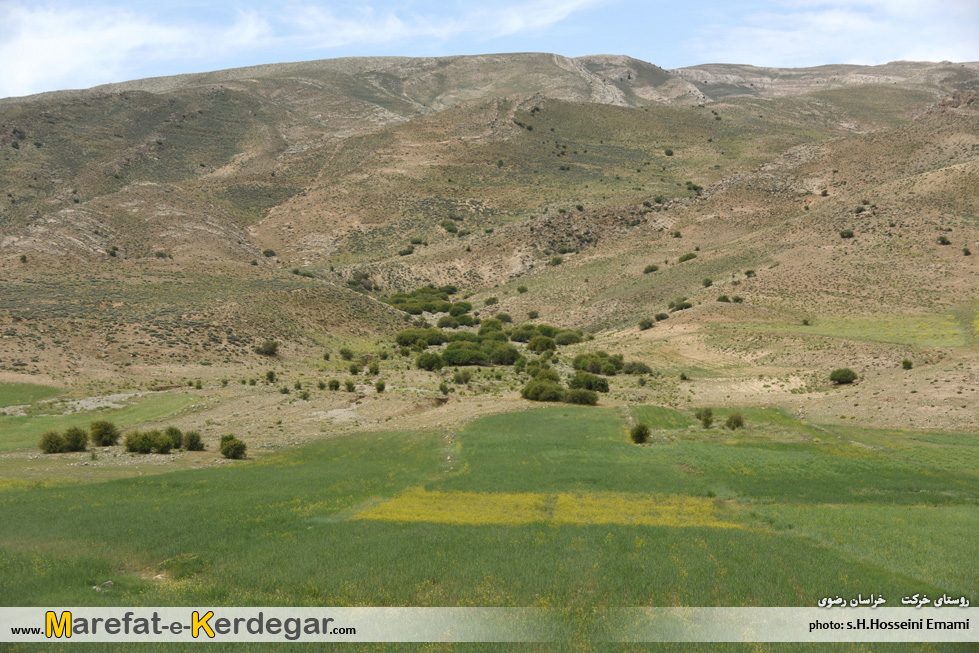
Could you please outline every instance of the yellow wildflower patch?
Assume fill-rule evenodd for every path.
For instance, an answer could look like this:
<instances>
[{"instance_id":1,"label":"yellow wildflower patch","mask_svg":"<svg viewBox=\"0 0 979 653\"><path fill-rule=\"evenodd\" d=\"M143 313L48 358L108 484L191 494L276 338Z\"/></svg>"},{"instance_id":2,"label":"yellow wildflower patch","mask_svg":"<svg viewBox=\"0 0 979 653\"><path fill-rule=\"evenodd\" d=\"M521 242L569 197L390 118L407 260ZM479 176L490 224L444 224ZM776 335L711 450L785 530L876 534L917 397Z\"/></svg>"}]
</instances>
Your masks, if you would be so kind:
<instances>
[{"instance_id":1,"label":"yellow wildflower patch","mask_svg":"<svg viewBox=\"0 0 979 653\"><path fill-rule=\"evenodd\" d=\"M516 525L537 522L549 522L557 524L586 525L603 524L629 526L635 525L681 527L740 528L740 524L719 519L716 507L711 499L674 495L637 495L622 493L567 493L556 495L531 493L447 492L415 490L359 512L353 519L405 522L423 522L456 525Z\"/></svg>"},{"instance_id":2,"label":"yellow wildflower patch","mask_svg":"<svg viewBox=\"0 0 979 653\"><path fill-rule=\"evenodd\" d=\"M740 524L718 520L715 503L707 498L673 495L637 495L622 493L589 493L585 494L562 494L558 496L553 517L555 523L584 525L593 524L636 525L677 527L697 527L738 528Z\"/></svg>"},{"instance_id":3,"label":"yellow wildflower patch","mask_svg":"<svg viewBox=\"0 0 979 653\"><path fill-rule=\"evenodd\" d=\"M355 519L407 522L426 522L459 525L516 525L545 520L545 495L533 493L431 492L420 489L415 489L403 495L365 510L356 515Z\"/></svg>"}]
</instances>

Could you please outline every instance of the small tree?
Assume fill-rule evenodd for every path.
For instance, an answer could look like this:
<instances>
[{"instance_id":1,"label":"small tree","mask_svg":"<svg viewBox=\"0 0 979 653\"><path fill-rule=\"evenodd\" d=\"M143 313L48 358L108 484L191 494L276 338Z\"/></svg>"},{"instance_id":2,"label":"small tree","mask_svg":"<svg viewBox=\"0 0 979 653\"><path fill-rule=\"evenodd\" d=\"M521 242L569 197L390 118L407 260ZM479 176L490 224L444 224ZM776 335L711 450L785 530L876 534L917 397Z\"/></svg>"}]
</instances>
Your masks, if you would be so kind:
<instances>
[{"instance_id":1,"label":"small tree","mask_svg":"<svg viewBox=\"0 0 979 653\"><path fill-rule=\"evenodd\" d=\"M263 343L255 347L255 352L261 355L273 357L277 355L279 344L277 341L271 340L265 340Z\"/></svg>"},{"instance_id":2,"label":"small tree","mask_svg":"<svg viewBox=\"0 0 979 653\"><path fill-rule=\"evenodd\" d=\"M639 423L630 430L630 436L632 441L636 444L643 444L648 441L650 434L650 427L644 423Z\"/></svg>"},{"instance_id":3,"label":"small tree","mask_svg":"<svg viewBox=\"0 0 979 653\"><path fill-rule=\"evenodd\" d=\"M151 434L146 432L138 431L134 431L126 435L124 442L125 450L134 453L147 454L151 452L155 443Z\"/></svg>"},{"instance_id":4,"label":"small tree","mask_svg":"<svg viewBox=\"0 0 979 653\"><path fill-rule=\"evenodd\" d=\"M708 429L712 426L714 419L712 409L708 407L697 410L695 414L696 418L701 422L703 428Z\"/></svg>"},{"instance_id":5,"label":"small tree","mask_svg":"<svg viewBox=\"0 0 979 653\"><path fill-rule=\"evenodd\" d=\"M220 452L225 458L232 459L240 459L245 457L247 446L244 442L238 439L233 435L226 435L221 438Z\"/></svg>"},{"instance_id":6,"label":"small tree","mask_svg":"<svg viewBox=\"0 0 979 653\"><path fill-rule=\"evenodd\" d=\"M597 405L598 399L597 393L591 390L580 388L568 390L565 397L565 401L568 403L583 405Z\"/></svg>"},{"instance_id":7,"label":"small tree","mask_svg":"<svg viewBox=\"0 0 979 653\"><path fill-rule=\"evenodd\" d=\"M88 433L83 429L77 426L72 426L67 429L64 434L64 438L67 446L67 451L74 452L86 450L89 437Z\"/></svg>"},{"instance_id":8,"label":"small tree","mask_svg":"<svg viewBox=\"0 0 979 653\"><path fill-rule=\"evenodd\" d=\"M200 433L197 431L189 431L183 434L183 438L182 445L185 450L190 451L203 451L205 448Z\"/></svg>"},{"instance_id":9,"label":"small tree","mask_svg":"<svg viewBox=\"0 0 979 653\"><path fill-rule=\"evenodd\" d=\"M164 430L164 434L170 439L172 448L178 449L182 447L183 443L183 434L181 430L174 426L169 426Z\"/></svg>"},{"instance_id":10,"label":"small tree","mask_svg":"<svg viewBox=\"0 0 979 653\"><path fill-rule=\"evenodd\" d=\"M380 370L378 362L372 362L369 366L369 374L372 376L377 376Z\"/></svg>"},{"instance_id":11,"label":"small tree","mask_svg":"<svg viewBox=\"0 0 979 653\"><path fill-rule=\"evenodd\" d=\"M832 383L839 385L852 384L857 378L857 374L852 370L848 368L839 368L832 371L829 378Z\"/></svg>"},{"instance_id":12,"label":"small tree","mask_svg":"<svg viewBox=\"0 0 979 653\"><path fill-rule=\"evenodd\" d=\"M92 445L101 447L117 445L120 435L118 428L111 422L104 420L99 420L91 423L89 427Z\"/></svg>"},{"instance_id":13,"label":"small tree","mask_svg":"<svg viewBox=\"0 0 979 653\"><path fill-rule=\"evenodd\" d=\"M39 448L43 453L48 454L62 453L68 451L68 443L64 435L57 431L51 430L42 434L38 444Z\"/></svg>"},{"instance_id":14,"label":"small tree","mask_svg":"<svg viewBox=\"0 0 979 653\"><path fill-rule=\"evenodd\" d=\"M151 432L155 449L161 454L166 454L170 452L174 446L171 438L165 433L157 430Z\"/></svg>"},{"instance_id":15,"label":"small tree","mask_svg":"<svg viewBox=\"0 0 979 653\"><path fill-rule=\"evenodd\" d=\"M726 420L725 425L728 429L733 430L744 427L744 419L743 415L739 412L735 412L730 415Z\"/></svg>"}]
</instances>

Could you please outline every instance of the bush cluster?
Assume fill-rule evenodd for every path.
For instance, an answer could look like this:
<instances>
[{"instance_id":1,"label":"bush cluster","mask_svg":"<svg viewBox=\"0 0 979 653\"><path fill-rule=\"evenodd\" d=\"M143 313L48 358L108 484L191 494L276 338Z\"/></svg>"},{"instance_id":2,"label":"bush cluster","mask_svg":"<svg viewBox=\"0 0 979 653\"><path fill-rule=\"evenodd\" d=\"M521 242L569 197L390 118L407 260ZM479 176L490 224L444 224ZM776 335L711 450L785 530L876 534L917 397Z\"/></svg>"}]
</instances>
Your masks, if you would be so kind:
<instances>
[{"instance_id":1,"label":"bush cluster","mask_svg":"<svg viewBox=\"0 0 979 653\"><path fill-rule=\"evenodd\" d=\"M78 426L71 426L63 432L53 430L43 433L37 445L42 452L47 454L86 451L89 441L94 446L103 447L117 445L119 437L119 430L113 423L103 420L90 423L88 431Z\"/></svg>"},{"instance_id":2,"label":"bush cluster","mask_svg":"<svg viewBox=\"0 0 979 653\"><path fill-rule=\"evenodd\" d=\"M454 315L460 315L464 313L468 313L471 308L467 301L454 304L449 301L449 297L457 293L458 289L452 285L437 287L431 284L406 293L397 293L381 300L407 313L414 315L419 315L424 312L431 313L443 313L458 310ZM455 309L458 304L469 306L465 310ZM449 221L454 229L455 224Z\"/></svg>"},{"instance_id":3,"label":"bush cluster","mask_svg":"<svg viewBox=\"0 0 979 653\"><path fill-rule=\"evenodd\" d=\"M240 459L245 457L247 445L232 434L221 435L220 446L220 452L225 458L234 459Z\"/></svg>"}]
</instances>

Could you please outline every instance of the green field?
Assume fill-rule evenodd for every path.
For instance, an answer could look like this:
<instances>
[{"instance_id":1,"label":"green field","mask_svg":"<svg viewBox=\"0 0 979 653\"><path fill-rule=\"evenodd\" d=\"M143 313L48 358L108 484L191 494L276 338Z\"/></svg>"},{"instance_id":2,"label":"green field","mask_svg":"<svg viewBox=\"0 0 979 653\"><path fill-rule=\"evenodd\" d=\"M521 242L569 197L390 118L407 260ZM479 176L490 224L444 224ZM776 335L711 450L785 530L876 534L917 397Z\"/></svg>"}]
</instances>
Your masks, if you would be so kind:
<instances>
[{"instance_id":1,"label":"green field","mask_svg":"<svg viewBox=\"0 0 979 653\"><path fill-rule=\"evenodd\" d=\"M0 383L0 408L19 405L26 405L61 394L62 390L49 386L26 383Z\"/></svg>"},{"instance_id":2,"label":"green field","mask_svg":"<svg viewBox=\"0 0 979 653\"><path fill-rule=\"evenodd\" d=\"M823 596L874 592L896 597L918 592L975 596L979 587L970 535L979 521L976 447L969 436L821 430L817 440L778 411L748 413L749 428L737 432L691 427L680 441L634 446L614 409L560 407L482 418L458 432L389 432L336 438L257 460L214 468L87 484L0 491L0 594L5 605L279 605L552 606L586 622L595 609L619 606L809 606ZM113 579L113 591L95 594L91 586Z\"/></svg>"},{"instance_id":3,"label":"green field","mask_svg":"<svg viewBox=\"0 0 979 653\"><path fill-rule=\"evenodd\" d=\"M785 325L764 328L774 328L778 330L858 340L929 347L963 347L969 345L973 336L965 325L952 314L945 315L902 315L854 317L825 316L818 319L811 326Z\"/></svg>"},{"instance_id":4,"label":"green field","mask_svg":"<svg viewBox=\"0 0 979 653\"><path fill-rule=\"evenodd\" d=\"M195 397L188 395L174 395L168 394L150 397L121 408L107 408L64 415L45 414L18 416L0 416L0 451L17 449L35 446L41 434L49 430L63 430L72 426L87 427L90 422L103 419L111 420L123 427L163 419L187 407L196 401Z\"/></svg>"}]
</instances>

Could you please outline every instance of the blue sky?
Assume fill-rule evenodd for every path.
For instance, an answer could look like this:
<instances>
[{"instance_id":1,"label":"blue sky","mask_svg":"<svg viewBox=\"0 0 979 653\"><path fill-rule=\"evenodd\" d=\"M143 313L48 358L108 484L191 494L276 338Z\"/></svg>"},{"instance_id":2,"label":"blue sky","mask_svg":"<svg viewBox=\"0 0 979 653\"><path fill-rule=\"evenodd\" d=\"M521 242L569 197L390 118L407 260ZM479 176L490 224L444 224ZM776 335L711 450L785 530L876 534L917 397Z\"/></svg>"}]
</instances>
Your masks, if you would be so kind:
<instances>
[{"instance_id":1,"label":"blue sky","mask_svg":"<svg viewBox=\"0 0 979 653\"><path fill-rule=\"evenodd\" d=\"M612 53L625 54L669 68L716 62L793 67L840 63L877 64L895 60L979 61L979 0L804 0L671 2L624 0L448 0L438 3L394 0L354 1L284 0L274 3L251 0L159 0L155 2L128 0L0 0L0 98L153 76L205 71L266 63L341 57L386 55L429 56L507 52L553 52L569 56Z\"/></svg>"}]
</instances>

